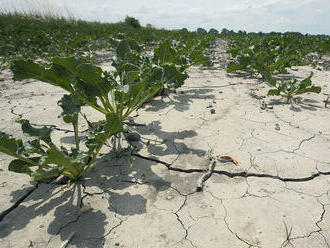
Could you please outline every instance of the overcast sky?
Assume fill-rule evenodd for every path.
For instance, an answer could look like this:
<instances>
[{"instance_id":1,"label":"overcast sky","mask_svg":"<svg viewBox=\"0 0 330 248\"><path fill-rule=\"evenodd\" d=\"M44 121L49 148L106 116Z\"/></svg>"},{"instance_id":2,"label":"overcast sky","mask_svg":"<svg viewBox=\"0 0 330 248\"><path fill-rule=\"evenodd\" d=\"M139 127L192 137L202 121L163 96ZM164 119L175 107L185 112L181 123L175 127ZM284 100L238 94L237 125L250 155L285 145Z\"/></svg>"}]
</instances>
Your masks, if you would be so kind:
<instances>
[{"instance_id":1,"label":"overcast sky","mask_svg":"<svg viewBox=\"0 0 330 248\"><path fill-rule=\"evenodd\" d=\"M95 20L103 22L116 22L124 19L126 15L133 16L139 19L142 25L149 23L157 27L172 28L181 28L185 27L191 30L201 27L206 29L215 28L220 31L223 28L232 29L236 31L241 30L245 30L250 32L289 31L296 31L304 33L319 34L330 34L330 0L217 0L179 0L175 1L171 0L166 1L146 0L121 0L117 1L105 0L43 0L42 2L47 2L51 9L61 10L68 9L73 13L75 17L87 20ZM38 0L0 0L0 8L9 9L13 7L18 8L28 8L42 1Z\"/></svg>"}]
</instances>

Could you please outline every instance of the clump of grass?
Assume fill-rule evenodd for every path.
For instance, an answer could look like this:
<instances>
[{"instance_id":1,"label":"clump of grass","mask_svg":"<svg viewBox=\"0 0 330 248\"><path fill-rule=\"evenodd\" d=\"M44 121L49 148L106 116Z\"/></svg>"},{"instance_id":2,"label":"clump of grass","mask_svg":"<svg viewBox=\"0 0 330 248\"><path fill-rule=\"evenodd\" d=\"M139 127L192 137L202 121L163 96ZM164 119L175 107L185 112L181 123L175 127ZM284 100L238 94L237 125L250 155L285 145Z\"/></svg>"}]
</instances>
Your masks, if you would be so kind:
<instances>
[{"instance_id":1,"label":"clump of grass","mask_svg":"<svg viewBox=\"0 0 330 248\"><path fill-rule=\"evenodd\" d=\"M25 0L23 4L18 2L12 1L10 6L4 8L0 8L0 14L12 15L13 17L22 15L28 17L35 18L39 18L51 20L56 20L60 19L65 20L75 20L72 10L67 7L59 7L54 5L49 2L45 1L33 1Z\"/></svg>"},{"instance_id":2,"label":"clump of grass","mask_svg":"<svg viewBox=\"0 0 330 248\"><path fill-rule=\"evenodd\" d=\"M134 18L135 17L126 16L125 21L126 24L134 28L141 28L141 25L138 19Z\"/></svg>"}]
</instances>

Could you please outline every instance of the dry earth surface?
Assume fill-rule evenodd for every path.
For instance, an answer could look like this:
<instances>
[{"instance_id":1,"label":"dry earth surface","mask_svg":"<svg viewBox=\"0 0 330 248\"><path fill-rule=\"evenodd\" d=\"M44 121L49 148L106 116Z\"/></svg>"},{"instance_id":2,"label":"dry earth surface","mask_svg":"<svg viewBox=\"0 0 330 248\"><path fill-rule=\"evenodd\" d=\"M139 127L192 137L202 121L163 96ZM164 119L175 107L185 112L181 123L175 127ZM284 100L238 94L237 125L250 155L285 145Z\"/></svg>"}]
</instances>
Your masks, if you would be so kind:
<instances>
[{"instance_id":1,"label":"dry earth surface","mask_svg":"<svg viewBox=\"0 0 330 248\"><path fill-rule=\"evenodd\" d=\"M8 172L6 168L11 158L1 154L0 189L0 247L31 248L59 248L74 235L66 247L93 248L103 247L148 248L192 248L291 247L307 248L330 247L330 109L324 106L324 94L306 94L296 104L290 105L276 97L264 97L269 87L259 80L244 74L227 74L224 69L229 56L225 54L226 42L217 40L208 52L216 64L210 68L192 68L189 72L190 77L182 88L166 97L158 97L134 114L135 123L143 123L147 126L131 127L143 137L142 141L152 140L149 147L136 143L140 150L134 157L133 167L129 167L127 158L109 154L101 157L84 179L73 185L36 184L31 182L27 176ZM13 83L10 71L4 71L0 76L0 129L17 137L23 138L18 124L12 121L18 118L25 118L36 124L54 124L56 129L52 136L58 144L69 145L73 142L71 128L58 117L60 110L56 103L64 92L52 86L31 80ZM313 82L323 88L323 93L330 93L330 72L325 68L318 70L307 67L296 67L291 72L298 78L306 77L313 70ZM200 179L209 167L210 162L207 156L209 149L215 154L232 156L238 163L218 161L210 178L206 181L202 192L197 192L196 187ZM103 68L108 68L111 62L105 56L98 60ZM85 112L99 120L101 116L85 108Z\"/></svg>"}]
</instances>

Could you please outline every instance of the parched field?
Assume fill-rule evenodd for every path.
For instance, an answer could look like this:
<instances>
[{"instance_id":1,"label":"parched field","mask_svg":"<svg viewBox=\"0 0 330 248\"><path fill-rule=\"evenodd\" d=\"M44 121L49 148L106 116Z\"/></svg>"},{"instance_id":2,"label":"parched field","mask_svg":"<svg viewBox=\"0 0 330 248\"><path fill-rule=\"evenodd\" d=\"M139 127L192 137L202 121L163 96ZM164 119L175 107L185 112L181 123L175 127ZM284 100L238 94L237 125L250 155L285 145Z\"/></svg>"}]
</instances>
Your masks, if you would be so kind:
<instances>
[{"instance_id":1,"label":"parched field","mask_svg":"<svg viewBox=\"0 0 330 248\"><path fill-rule=\"evenodd\" d=\"M277 97L266 97L269 86L246 74L228 74L225 69L230 55L225 53L226 43L218 38L207 52L215 63L211 68L193 67L189 69L189 78L181 88L167 96L159 96L132 114L133 123L145 125L131 126L131 131L141 136L140 142L132 142L140 151L133 153L133 165L129 165L128 158L119 154L110 153L97 160L95 165L78 183L65 185L38 183L31 183L28 176L6 171L11 158L0 153L1 170L0 175L0 247L33 248L85 247L166 248L211 248L278 247L321 248L330 246L330 109L323 103L326 93L330 93L330 71L325 68L314 69L309 66L293 67L290 72L299 80L305 78L313 71L313 83L322 87L322 94L304 94L294 104L289 104ZM47 124L56 125L52 137L56 143L66 145L75 143L71 127L58 117L60 110L56 103L65 92L52 86L33 80L14 82L10 70L5 70L0 76L0 129L19 138L23 138L19 124L12 122L18 118L29 119L32 124L42 125ZM110 68L106 53L96 59L102 68ZM214 156L231 156L226 159L216 159L214 169L208 156L212 152ZM205 181L201 191L196 190L201 178L207 173L211 176ZM103 116L88 109L95 122ZM142 140L149 146L141 146ZM79 137L84 139L84 132Z\"/></svg>"}]
</instances>

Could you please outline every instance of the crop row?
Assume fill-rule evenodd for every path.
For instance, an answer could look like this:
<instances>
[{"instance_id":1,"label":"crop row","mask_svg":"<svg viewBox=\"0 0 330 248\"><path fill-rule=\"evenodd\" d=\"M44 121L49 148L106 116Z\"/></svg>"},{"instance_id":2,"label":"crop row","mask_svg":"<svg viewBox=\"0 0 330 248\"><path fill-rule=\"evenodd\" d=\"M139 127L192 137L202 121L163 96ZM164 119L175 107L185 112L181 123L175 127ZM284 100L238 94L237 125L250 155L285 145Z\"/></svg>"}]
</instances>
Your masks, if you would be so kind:
<instances>
[{"instance_id":1,"label":"crop row","mask_svg":"<svg viewBox=\"0 0 330 248\"><path fill-rule=\"evenodd\" d=\"M288 68L310 64L313 62L307 57L310 53L315 52L321 57L325 54L330 52L330 38L326 36L312 36L288 33L280 35L240 35L232 36L230 44L227 52L233 56L234 60L229 62L227 66L227 72L231 73L239 71L243 71L248 72L257 76L261 75L262 79L266 81L273 89L269 90L268 95L276 95L284 97L290 102L294 96L308 92L315 93L320 93L322 88L312 85L311 79L312 75L299 82L295 79L282 81L275 78L276 73L288 74Z\"/></svg>"},{"instance_id":2,"label":"crop row","mask_svg":"<svg viewBox=\"0 0 330 248\"><path fill-rule=\"evenodd\" d=\"M58 147L51 139L52 127L37 128L32 126L28 120L22 119L16 121L21 124L23 134L31 138L25 142L20 139L16 139L5 133L0 132L0 151L15 158L10 162L8 169L14 172L27 174L34 180L46 180L53 179L61 175L72 181L78 180L88 171L95 161L103 146L112 140L114 148L121 137L122 132L127 129L125 122L129 115L164 89L180 87L188 77L186 70L191 66L198 64L206 66L210 66L210 59L204 55L205 41L197 39L191 39L185 42L166 40L162 41L153 51L152 58L141 55L142 48L135 41L125 39L112 41L115 46L115 55L112 65L115 69L111 71L104 71L99 67L82 58L70 57L56 57L52 59L50 64L44 65L36 63L31 60L13 60L10 67L14 74L14 80L35 79L62 88L67 92L58 103L62 110L61 116L65 122L71 124L75 138L75 145L69 149L62 146ZM86 115L81 112L81 106L89 106L104 115L104 120L95 126L91 125ZM78 117L81 113L90 127L83 145L78 137L79 132Z\"/></svg>"}]
</instances>

